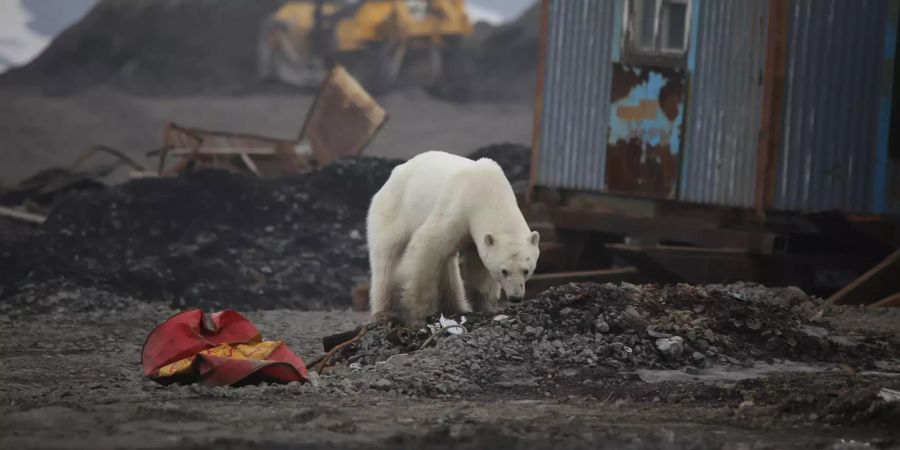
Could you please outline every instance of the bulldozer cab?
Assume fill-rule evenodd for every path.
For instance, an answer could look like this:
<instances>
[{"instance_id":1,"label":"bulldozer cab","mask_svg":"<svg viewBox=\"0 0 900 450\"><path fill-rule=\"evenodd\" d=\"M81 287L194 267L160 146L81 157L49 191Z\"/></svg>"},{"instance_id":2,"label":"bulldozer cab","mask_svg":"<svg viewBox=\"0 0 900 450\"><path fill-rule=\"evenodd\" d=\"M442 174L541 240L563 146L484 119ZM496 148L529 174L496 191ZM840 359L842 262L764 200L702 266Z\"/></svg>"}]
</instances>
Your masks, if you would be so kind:
<instances>
[{"instance_id":1,"label":"bulldozer cab","mask_svg":"<svg viewBox=\"0 0 900 450\"><path fill-rule=\"evenodd\" d=\"M260 41L260 76L302 86L316 85L330 68L339 63L345 66L375 95L386 90L396 83L401 70L415 52L429 54L431 83L445 75L443 68L448 65L446 59L459 58L462 39L474 31L466 12L464 0L308 0L285 3L264 25ZM466 66L464 61L448 61L454 66Z\"/></svg>"}]
</instances>

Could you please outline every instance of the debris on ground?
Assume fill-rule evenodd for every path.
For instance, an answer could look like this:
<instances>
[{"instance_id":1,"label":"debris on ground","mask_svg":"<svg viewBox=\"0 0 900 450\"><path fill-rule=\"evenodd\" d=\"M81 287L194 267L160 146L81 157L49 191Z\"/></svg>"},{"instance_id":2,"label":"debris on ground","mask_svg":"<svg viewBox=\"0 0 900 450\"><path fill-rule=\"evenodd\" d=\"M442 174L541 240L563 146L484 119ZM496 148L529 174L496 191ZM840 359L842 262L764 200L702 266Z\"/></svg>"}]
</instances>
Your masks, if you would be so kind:
<instances>
[{"instance_id":1,"label":"debris on ground","mask_svg":"<svg viewBox=\"0 0 900 450\"><path fill-rule=\"evenodd\" d=\"M420 350L430 331L405 335L378 328L363 336L356 351L341 352L341 360L320 374L310 371L310 383L270 384L233 388L157 384L146 379L135 360L146 333L175 312L163 304L126 298L98 287L41 284L33 289L33 305L55 296L55 307L42 312L26 309L0 312L0 382L7 447L34 447L97 446L123 439L158 443L161 425L172 438L199 448L219 447L225 438L249 447L303 442L334 446L336 442L368 448L445 448L449 444L471 448L672 448L847 448L850 441L874 448L894 448L899 442L900 403L883 400L879 393L900 390L900 359L895 355L885 361L853 358L854 348L867 352L879 339L896 354L900 310L837 307L807 296L797 289L771 289L745 283L719 287L616 285L571 285L551 290L539 299L503 311L504 318L466 314L468 333L444 336ZM738 358L743 349L725 345L726 338L752 353L764 347L756 337L770 328L790 337L805 326L822 328L812 334L831 339L832 356L814 353L810 360L846 362L779 363L787 349L773 349L773 363L754 362L755 368L713 358L713 367L678 366L693 357L695 343L688 326L712 330L720 354ZM246 312L262 334L280 338L311 363L324 337L365 324L365 313L278 310ZM623 359L623 371L606 364L572 363L579 352L567 345L599 333L610 344L635 339L632 359ZM655 354L655 341L665 334L684 338L680 364ZM653 363L663 367L652 370L662 381L648 382L626 366ZM670 326L649 328L631 320L626 301L651 325L667 317L677 317ZM742 312L761 314L763 326L727 328L732 314L738 324L750 321ZM562 355L554 343L547 357L533 355L547 335L547 342L562 341ZM41 433L50 426L78 433ZM110 305L111 310L90 309L90 303ZM877 359L891 353L875 349L870 352ZM537 318L547 325L519 325ZM549 336L573 332L572 340ZM804 339L797 351L813 342ZM613 347L607 358L618 358Z\"/></svg>"},{"instance_id":2,"label":"debris on ground","mask_svg":"<svg viewBox=\"0 0 900 450\"><path fill-rule=\"evenodd\" d=\"M106 186L102 179L123 167L129 167L134 171L145 171L144 167L121 151L104 145L95 145L85 150L66 168L53 168L43 170L25 179L15 186L7 188L0 188L0 205L9 207L20 206L29 212L43 214L47 213L58 200L72 192L102 189ZM113 158L111 162L99 163L94 160L92 165L85 164L104 154Z\"/></svg>"},{"instance_id":3,"label":"debris on ground","mask_svg":"<svg viewBox=\"0 0 900 450\"><path fill-rule=\"evenodd\" d=\"M304 361L290 350L283 340L263 341L261 334L249 319L234 310L225 310L207 315L200 309L191 309L179 313L169 318L150 332L142 348L141 356L144 375L163 385L175 383L186 384L198 383L205 386L234 386L255 385L263 382L283 384L310 380Z\"/></svg>"},{"instance_id":4,"label":"debris on ground","mask_svg":"<svg viewBox=\"0 0 900 450\"><path fill-rule=\"evenodd\" d=\"M388 119L387 113L342 66L336 65L321 84L317 95L295 139L284 139L230 131L219 131L184 127L171 122L166 126L163 146L159 153L158 175L177 174L201 168L216 168L268 178L307 172L316 166L323 166L335 160L358 156L374 137ZM182 159L173 168L166 170L166 157L171 154Z\"/></svg>"}]
</instances>

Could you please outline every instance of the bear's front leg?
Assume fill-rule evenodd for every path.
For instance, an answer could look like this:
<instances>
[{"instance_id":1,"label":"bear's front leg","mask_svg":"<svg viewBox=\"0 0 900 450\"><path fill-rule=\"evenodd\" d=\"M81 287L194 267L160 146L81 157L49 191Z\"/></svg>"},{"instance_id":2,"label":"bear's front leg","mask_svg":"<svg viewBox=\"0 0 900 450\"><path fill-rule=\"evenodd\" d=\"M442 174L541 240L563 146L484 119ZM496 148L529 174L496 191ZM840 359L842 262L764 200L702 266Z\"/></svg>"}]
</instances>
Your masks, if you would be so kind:
<instances>
[{"instance_id":1,"label":"bear's front leg","mask_svg":"<svg viewBox=\"0 0 900 450\"><path fill-rule=\"evenodd\" d=\"M483 263L475 246L471 245L465 249L464 254L463 275L465 287L466 297L474 311L489 315L495 315L499 310L499 300L501 292L501 285L491 277L490 273Z\"/></svg>"},{"instance_id":2,"label":"bear's front leg","mask_svg":"<svg viewBox=\"0 0 900 450\"><path fill-rule=\"evenodd\" d=\"M445 273L441 283L439 294L441 303L440 306L440 312L446 315L450 315L461 314L471 312L471 308L466 300L465 288L460 269L460 259L459 255L455 255L450 258L445 266Z\"/></svg>"}]
</instances>

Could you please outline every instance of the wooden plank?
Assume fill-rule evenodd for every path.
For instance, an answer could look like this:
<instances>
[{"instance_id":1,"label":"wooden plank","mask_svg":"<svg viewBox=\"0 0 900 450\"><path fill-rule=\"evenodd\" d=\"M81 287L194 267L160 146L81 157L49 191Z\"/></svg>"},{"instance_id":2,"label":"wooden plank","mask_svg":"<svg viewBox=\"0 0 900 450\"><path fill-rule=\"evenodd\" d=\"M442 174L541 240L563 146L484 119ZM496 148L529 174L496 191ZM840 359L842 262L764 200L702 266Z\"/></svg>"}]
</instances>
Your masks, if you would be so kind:
<instances>
[{"instance_id":1,"label":"wooden plank","mask_svg":"<svg viewBox=\"0 0 900 450\"><path fill-rule=\"evenodd\" d=\"M827 299L834 304L849 305L868 304L884 297L900 291L900 248L881 262L836 293Z\"/></svg>"},{"instance_id":2,"label":"wooden plank","mask_svg":"<svg viewBox=\"0 0 900 450\"><path fill-rule=\"evenodd\" d=\"M725 283L739 281L756 281L762 278L757 259L765 256L753 257L745 252L736 249L706 248L674 246L633 246L621 244L609 244L607 247L635 267L652 282L667 283L687 282L696 284Z\"/></svg>"},{"instance_id":3,"label":"wooden plank","mask_svg":"<svg viewBox=\"0 0 900 450\"><path fill-rule=\"evenodd\" d=\"M0 217L4 217L23 222L38 225L43 224L46 220L46 216L44 216L32 213L3 206L0 206Z\"/></svg>"},{"instance_id":4,"label":"wooden plank","mask_svg":"<svg viewBox=\"0 0 900 450\"><path fill-rule=\"evenodd\" d=\"M760 133L758 142L756 180L754 196L754 206L761 216L764 210L770 209L773 205L776 162L782 130L788 36L790 2L779 0L769 0L769 17L767 35L766 59L762 82L763 92L763 103L761 109Z\"/></svg>"},{"instance_id":5,"label":"wooden plank","mask_svg":"<svg viewBox=\"0 0 900 450\"><path fill-rule=\"evenodd\" d=\"M627 236L655 241L669 241L687 243L707 247L735 249L763 254L772 254L777 236L772 233L761 231L728 230L712 227L706 222L666 218L635 218L571 208L551 208L550 217L556 227L562 229L599 232Z\"/></svg>"},{"instance_id":6,"label":"wooden plank","mask_svg":"<svg viewBox=\"0 0 900 450\"><path fill-rule=\"evenodd\" d=\"M364 282L354 286L351 292L352 298L352 302L351 306L354 311L367 311L369 306L369 299L370 283Z\"/></svg>"},{"instance_id":7,"label":"wooden plank","mask_svg":"<svg viewBox=\"0 0 900 450\"><path fill-rule=\"evenodd\" d=\"M191 149L181 148L174 148L169 151L170 155L178 156L205 155L239 156L242 155L275 155L277 151L273 148L202 148L195 152Z\"/></svg>"},{"instance_id":8,"label":"wooden plank","mask_svg":"<svg viewBox=\"0 0 900 450\"><path fill-rule=\"evenodd\" d=\"M241 153L240 156L243 162L249 170L257 176L261 176L260 172L257 167L253 160L249 157L247 153Z\"/></svg>"},{"instance_id":9,"label":"wooden plank","mask_svg":"<svg viewBox=\"0 0 900 450\"><path fill-rule=\"evenodd\" d=\"M535 89L535 99L533 121L530 169L529 178L529 188L525 198L526 203L530 203L532 197L532 193L537 183L537 177L539 165L540 138L540 134L543 109L543 87L545 78L546 62L546 54L550 0L542 0L539 36L537 70L537 77Z\"/></svg>"},{"instance_id":10,"label":"wooden plank","mask_svg":"<svg viewBox=\"0 0 900 450\"><path fill-rule=\"evenodd\" d=\"M898 292L874 303L869 306L875 307L900 307L900 292Z\"/></svg>"}]
</instances>

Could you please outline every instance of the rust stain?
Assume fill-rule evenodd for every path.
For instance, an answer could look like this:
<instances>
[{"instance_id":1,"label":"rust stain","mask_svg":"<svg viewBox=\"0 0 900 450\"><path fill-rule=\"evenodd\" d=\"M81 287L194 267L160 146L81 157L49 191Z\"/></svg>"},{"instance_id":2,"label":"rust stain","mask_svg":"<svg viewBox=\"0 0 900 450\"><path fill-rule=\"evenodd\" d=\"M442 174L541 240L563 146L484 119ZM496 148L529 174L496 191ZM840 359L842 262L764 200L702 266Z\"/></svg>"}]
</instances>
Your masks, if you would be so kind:
<instances>
[{"instance_id":1,"label":"rust stain","mask_svg":"<svg viewBox=\"0 0 900 450\"><path fill-rule=\"evenodd\" d=\"M609 191L643 195L668 197L675 192L678 168L678 157L672 154L668 145L653 146L647 149L646 157L642 157L644 144L639 138L632 138L626 141L620 140L608 146L608 154L606 175Z\"/></svg>"},{"instance_id":2,"label":"rust stain","mask_svg":"<svg viewBox=\"0 0 900 450\"><path fill-rule=\"evenodd\" d=\"M634 87L638 86L647 82L650 74L646 71L638 69L626 70L619 68L614 74L610 101L614 103L628 97Z\"/></svg>"},{"instance_id":3,"label":"rust stain","mask_svg":"<svg viewBox=\"0 0 900 450\"><path fill-rule=\"evenodd\" d=\"M684 86L683 79L674 77L668 79L666 84L660 89L659 104L664 114L669 120L674 122L677 118L679 114L679 105L682 105L684 100Z\"/></svg>"},{"instance_id":4,"label":"rust stain","mask_svg":"<svg viewBox=\"0 0 900 450\"><path fill-rule=\"evenodd\" d=\"M637 106L632 106L624 105L618 107L616 113L621 119L628 120L651 120L656 117L657 112L660 108L660 103L655 100L641 99Z\"/></svg>"},{"instance_id":5,"label":"rust stain","mask_svg":"<svg viewBox=\"0 0 900 450\"><path fill-rule=\"evenodd\" d=\"M621 193L663 198L674 198L678 177L679 154L681 149L685 94L685 76L682 70L665 67L642 67L614 64L613 69L610 125L607 143L606 177L608 190Z\"/></svg>"}]
</instances>

